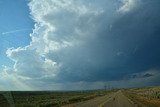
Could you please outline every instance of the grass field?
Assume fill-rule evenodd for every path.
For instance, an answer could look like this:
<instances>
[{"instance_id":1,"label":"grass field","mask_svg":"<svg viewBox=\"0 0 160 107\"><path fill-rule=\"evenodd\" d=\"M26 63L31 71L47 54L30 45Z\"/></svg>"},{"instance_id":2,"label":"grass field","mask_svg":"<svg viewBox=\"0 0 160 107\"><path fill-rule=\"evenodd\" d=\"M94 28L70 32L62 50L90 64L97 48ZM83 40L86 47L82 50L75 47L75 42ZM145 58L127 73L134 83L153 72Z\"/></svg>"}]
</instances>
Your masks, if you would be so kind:
<instances>
[{"instance_id":1,"label":"grass field","mask_svg":"<svg viewBox=\"0 0 160 107\"><path fill-rule=\"evenodd\" d=\"M8 102L4 96L7 96L7 99L10 99L8 100L16 106L14 107L58 107L63 105L68 104L79 102L92 99L96 97L105 95L113 91L94 90L92 91L71 91L67 92L63 91L56 92L52 91L26 91L20 92L16 91L12 92L0 92L0 93L4 93L0 95L0 107L10 107Z\"/></svg>"}]
</instances>

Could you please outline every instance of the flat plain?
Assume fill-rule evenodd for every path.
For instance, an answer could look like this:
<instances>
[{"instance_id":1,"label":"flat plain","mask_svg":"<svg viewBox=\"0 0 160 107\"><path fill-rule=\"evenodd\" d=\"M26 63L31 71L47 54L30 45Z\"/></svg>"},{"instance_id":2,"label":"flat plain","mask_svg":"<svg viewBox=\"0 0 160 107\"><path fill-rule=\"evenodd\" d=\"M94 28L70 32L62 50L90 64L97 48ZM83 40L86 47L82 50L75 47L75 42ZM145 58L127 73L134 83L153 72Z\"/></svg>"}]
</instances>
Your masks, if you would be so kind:
<instances>
[{"instance_id":1,"label":"flat plain","mask_svg":"<svg viewBox=\"0 0 160 107\"><path fill-rule=\"evenodd\" d=\"M122 89L102 90L94 90L76 91L13 91L9 92L3 91L0 92L0 107L160 107L160 86L155 86L157 87L150 87L136 88Z\"/></svg>"}]
</instances>

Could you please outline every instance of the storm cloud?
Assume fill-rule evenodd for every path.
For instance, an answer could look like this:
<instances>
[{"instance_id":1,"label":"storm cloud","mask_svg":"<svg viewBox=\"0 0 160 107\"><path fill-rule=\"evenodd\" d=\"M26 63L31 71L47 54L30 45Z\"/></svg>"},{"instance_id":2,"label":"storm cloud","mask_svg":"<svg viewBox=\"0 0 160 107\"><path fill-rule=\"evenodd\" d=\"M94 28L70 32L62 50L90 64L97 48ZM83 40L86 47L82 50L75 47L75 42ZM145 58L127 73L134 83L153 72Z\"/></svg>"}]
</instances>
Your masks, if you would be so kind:
<instances>
[{"instance_id":1,"label":"storm cloud","mask_svg":"<svg viewBox=\"0 0 160 107\"><path fill-rule=\"evenodd\" d=\"M160 1L158 0L150 1L152 0L102 0L100 1L96 0L92 1L88 0L40 0L30 0L29 6L33 20L36 22L35 27L31 35L32 41L28 46L15 49L13 48L7 50L7 54L15 63L12 70L20 81L24 81L32 86L40 87L45 84L50 85L50 88L57 86L57 89L66 88L65 85L70 84L83 84L83 88L89 84L92 84L91 88L102 86L103 83L107 82L116 87L142 86L141 85L144 79L152 82L149 83L145 82L145 85L157 85L159 84L158 80L160 66L160 15L159 13L160 9ZM139 75L144 78L132 78L134 74ZM157 75L153 75L153 71L156 71ZM56 84L61 84L61 86L54 85ZM145 71L151 71L148 73ZM132 82L132 85L128 84Z\"/></svg>"}]
</instances>

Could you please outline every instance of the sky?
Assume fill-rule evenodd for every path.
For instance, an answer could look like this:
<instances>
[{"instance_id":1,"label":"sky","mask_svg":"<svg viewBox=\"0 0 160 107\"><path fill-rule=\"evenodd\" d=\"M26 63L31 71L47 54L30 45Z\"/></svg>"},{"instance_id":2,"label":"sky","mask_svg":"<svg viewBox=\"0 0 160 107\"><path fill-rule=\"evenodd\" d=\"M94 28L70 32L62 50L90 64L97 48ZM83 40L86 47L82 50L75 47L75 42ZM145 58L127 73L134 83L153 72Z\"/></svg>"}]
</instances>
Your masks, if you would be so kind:
<instances>
[{"instance_id":1,"label":"sky","mask_svg":"<svg viewBox=\"0 0 160 107\"><path fill-rule=\"evenodd\" d=\"M121 88L136 87L160 85L160 35L160 13L159 15L160 7L160 1L158 0L150 1L152 0L100 0L102 1L94 0L18 0L2 0L0 3L0 27L0 75L0 90L75 90L98 89L102 89L105 85L116 88Z\"/></svg>"},{"instance_id":2,"label":"sky","mask_svg":"<svg viewBox=\"0 0 160 107\"><path fill-rule=\"evenodd\" d=\"M23 0L14 0L16 1L10 0L1 0L0 3L0 39L0 67L1 71L3 69L3 65L12 66L9 64L14 64L10 59L6 57L6 50L9 48L14 47L16 48L25 46L29 44L31 39L29 35L32 31L33 26L34 28L34 23L30 16L29 12L30 12L27 5L27 1ZM17 38L19 39L16 39Z\"/></svg>"}]
</instances>

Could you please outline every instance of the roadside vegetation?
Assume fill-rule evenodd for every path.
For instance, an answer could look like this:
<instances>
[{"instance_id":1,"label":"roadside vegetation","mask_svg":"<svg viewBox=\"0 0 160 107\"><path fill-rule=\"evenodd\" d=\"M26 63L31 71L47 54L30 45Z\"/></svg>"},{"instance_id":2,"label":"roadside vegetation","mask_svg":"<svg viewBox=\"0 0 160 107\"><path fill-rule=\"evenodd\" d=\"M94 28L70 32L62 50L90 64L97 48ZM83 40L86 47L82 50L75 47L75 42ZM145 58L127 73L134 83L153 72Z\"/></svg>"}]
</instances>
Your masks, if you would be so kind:
<instances>
[{"instance_id":1,"label":"roadside vegetation","mask_svg":"<svg viewBox=\"0 0 160 107\"><path fill-rule=\"evenodd\" d=\"M124 91L125 95L138 105L138 107L160 107L160 87L147 87L145 88L136 88L128 89Z\"/></svg>"},{"instance_id":2,"label":"roadside vegetation","mask_svg":"<svg viewBox=\"0 0 160 107\"><path fill-rule=\"evenodd\" d=\"M63 105L75 103L92 99L99 96L103 96L111 92L112 91L97 90L93 90L91 91L60 91L54 92L56 91L36 91L30 92L32 91L20 92L16 91L12 92L11 91L14 102L15 107L59 107ZM0 107L9 107L9 105L6 99L1 95L0 100ZM0 93L4 93L5 92L0 92Z\"/></svg>"}]
</instances>

